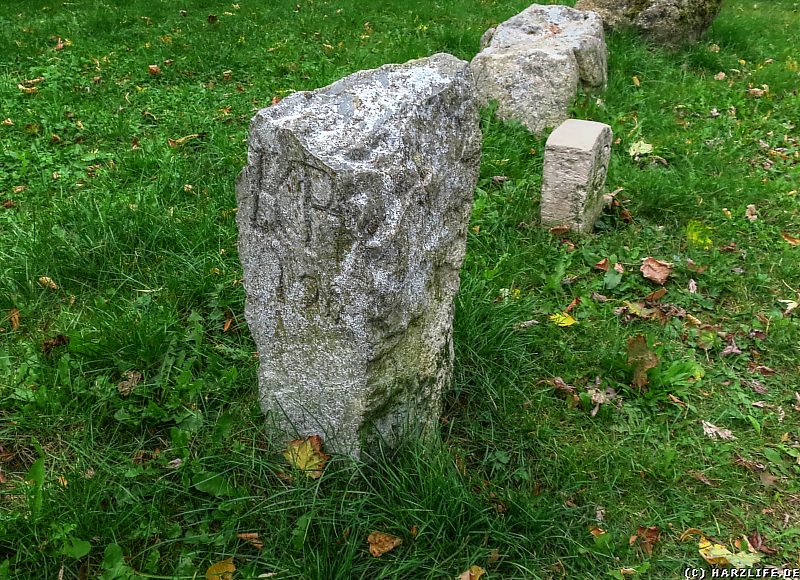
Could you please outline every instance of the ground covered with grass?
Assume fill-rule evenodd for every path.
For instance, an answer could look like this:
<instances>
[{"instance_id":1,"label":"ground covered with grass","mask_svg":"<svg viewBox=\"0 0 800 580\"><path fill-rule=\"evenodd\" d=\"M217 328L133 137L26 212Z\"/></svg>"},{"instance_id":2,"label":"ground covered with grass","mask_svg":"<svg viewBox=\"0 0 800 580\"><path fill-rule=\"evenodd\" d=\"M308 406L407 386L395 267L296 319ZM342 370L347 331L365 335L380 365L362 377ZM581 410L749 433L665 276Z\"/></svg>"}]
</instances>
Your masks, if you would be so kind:
<instances>
[{"instance_id":1,"label":"ground covered with grass","mask_svg":"<svg viewBox=\"0 0 800 580\"><path fill-rule=\"evenodd\" d=\"M685 567L708 567L698 549L703 536L758 566L800 567L800 380L798 314L800 276L799 5L792 0L728 1L705 39L694 47L670 53L630 35L609 35L610 84L603 95L578 95L573 116L609 123L616 134L607 186L615 200L590 237L540 229L537 218L544 142L483 112L484 153L457 309L455 381L446 395L440 444L408 447L365 466L334 457L318 480L293 471L267 437L257 403L255 350L242 317L244 297L236 248L234 181L245 160L247 123L255 109L294 91L321 87L350 72L445 51L470 59L484 30L527 7L521 0L219 2L134 0L118 5L31 0L24 3L0 2L0 509L0 578L195 578L225 559L241 578L454 578L473 565L486 569L486 578L679 578ZM646 256L672 264L665 295L639 271ZM366 538L375 530L398 537L403 543L379 558L370 555Z\"/></svg>"}]
</instances>

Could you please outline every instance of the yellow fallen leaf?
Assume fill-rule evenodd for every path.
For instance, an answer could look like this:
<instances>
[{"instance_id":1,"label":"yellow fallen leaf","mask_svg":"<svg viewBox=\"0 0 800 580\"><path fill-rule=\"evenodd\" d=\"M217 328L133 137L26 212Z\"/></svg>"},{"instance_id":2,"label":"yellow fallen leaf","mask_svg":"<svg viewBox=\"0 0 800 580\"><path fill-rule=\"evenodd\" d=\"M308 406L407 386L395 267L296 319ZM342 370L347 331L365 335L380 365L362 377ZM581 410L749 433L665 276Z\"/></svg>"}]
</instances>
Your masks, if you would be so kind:
<instances>
[{"instance_id":1,"label":"yellow fallen leaf","mask_svg":"<svg viewBox=\"0 0 800 580\"><path fill-rule=\"evenodd\" d=\"M232 580L236 568L233 562L233 558L231 557L216 563L209 567L206 573L206 580Z\"/></svg>"},{"instance_id":2,"label":"yellow fallen leaf","mask_svg":"<svg viewBox=\"0 0 800 580\"><path fill-rule=\"evenodd\" d=\"M295 467L305 472L307 477L316 479L321 477L325 466L330 457L322 451L323 440L319 435L313 435L305 439L290 441L286 450L283 454L287 461Z\"/></svg>"},{"instance_id":3,"label":"yellow fallen leaf","mask_svg":"<svg viewBox=\"0 0 800 580\"><path fill-rule=\"evenodd\" d=\"M469 569L465 571L459 576L458 580L479 580L486 572L486 570L476 565L472 565Z\"/></svg>"},{"instance_id":4,"label":"yellow fallen leaf","mask_svg":"<svg viewBox=\"0 0 800 580\"><path fill-rule=\"evenodd\" d=\"M173 148L183 144L189 140L197 138L201 136L200 134L191 134L180 138L174 139L168 138L168 145Z\"/></svg>"},{"instance_id":5,"label":"yellow fallen leaf","mask_svg":"<svg viewBox=\"0 0 800 580\"><path fill-rule=\"evenodd\" d=\"M368 536L367 541L369 544L369 550L373 557L379 557L402 544L402 539L393 535L375 531Z\"/></svg>"},{"instance_id":6,"label":"yellow fallen leaf","mask_svg":"<svg viewBox=\"0 0 800 580\"><path fill-rule=\"evenodd\" d=\"M716 565L729 565L735 568L750 568L756 563L760 561L760 554L743 551L733 553L724 546L719 544L713 543L703 536L700 540L698 546L699 553L709 564Z\"/></svg>"},{"instance_id":7,"label":"yellow fallen leaf","mask_svg":"<svg viewBox=\"0 0 800 580\"><path fill-rule=\"evenodd\" d=\"M629 151L629 155L632 157L637 157L643 155L650 154L653 150L653 145L642 141L637 141L630 146Z\"/></svg>"},{"instance_id":8,"label":"yellow fallen leaf","mask_svg":"<svg viewBox=\"0 0 800 580\"><path fill-rule=\"evenodd\" d=\"M632 78L632 79L634 86L639 87L640 85L640 79L637 77L639 76L634 75Z\"/></svg>"},{"instance_id":9,"label":"yellow fallen leaf","mask_svg":"<svg viewBox=\"0 0 800 580\"><path fill-rule=\"evenodd\" d=\"M577 323L577 320L570 315L565 313L558 313L549 315L549 319L554 322L557 326L564 327L568 327Z\"/></svg>"}]
</instances>

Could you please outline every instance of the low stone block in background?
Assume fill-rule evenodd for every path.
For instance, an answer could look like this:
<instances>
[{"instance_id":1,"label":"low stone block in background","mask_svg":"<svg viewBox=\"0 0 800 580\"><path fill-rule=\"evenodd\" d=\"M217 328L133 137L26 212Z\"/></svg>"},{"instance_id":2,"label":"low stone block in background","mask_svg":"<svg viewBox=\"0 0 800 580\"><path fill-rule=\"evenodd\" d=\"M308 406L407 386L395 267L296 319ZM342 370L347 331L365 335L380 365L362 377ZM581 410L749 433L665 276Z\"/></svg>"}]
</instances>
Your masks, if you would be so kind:
<instances>
[{"instance_id":1,"label":"low stone block in background","mask_svg":"<svg viewBox=\"0 0 800 580\"><path fill-rule=\"evenodd\" d=\"M470 65L476 80L476 90L481 106L495 99L498 103L497 114L500 118L516 120L537 134L568 119L568 109L581 84L585 89L604 90L607 80L607 53L602 22L597 13L581 12L565 6L534 4L522 12L485 33L481 41L481 51L475 56Z\"/></svg>"},{"instance_id":2,"label":"low stone block in background","mask_svg":"<svg viewBox=\"0 0 800 580\"><path fill-rule=\"evenodd\" d=\"M577 0L576 9L596 11L600 14L606 28L634 28L651 40L666 45L677 45L689 42L697 42L716 17L722 7L722 0Z\"/></svg>"},{"instance_id":3,"label":"low stone block in background","mask_svg":"<svg viewBox=\"0 0 800 580\"><path fill-rule=\"evenodd\" d=\"M541 225L548 227L564 225L581 232L590 232L603 209L603 195L612 141L612 130L607 124L570 118L553 131L546 142L544 161L541 206Z\"/></svg>"},{"instance_id":4,"label":"low stone block in background","mask_svg":"<svg viewBox=\"0 0 800 580\"><path fill-rule=\"evenodd\" d=\"M391 446L408 432L430 432L438 423L441 393L451 377L453 359L452 336L453 299L459 287L459 272L465 253L467 225L479 170L481 139L477 106L469 64L444 53L425 59L358 72L316 91L296 93L257 113L250 125L248 162L237 183L239 242L246 294L246 318L260 354L259 378L262 407L288 438L322 435L329 450L358 456L365 445L380 438Z\"/></svg>"}]
</instances>

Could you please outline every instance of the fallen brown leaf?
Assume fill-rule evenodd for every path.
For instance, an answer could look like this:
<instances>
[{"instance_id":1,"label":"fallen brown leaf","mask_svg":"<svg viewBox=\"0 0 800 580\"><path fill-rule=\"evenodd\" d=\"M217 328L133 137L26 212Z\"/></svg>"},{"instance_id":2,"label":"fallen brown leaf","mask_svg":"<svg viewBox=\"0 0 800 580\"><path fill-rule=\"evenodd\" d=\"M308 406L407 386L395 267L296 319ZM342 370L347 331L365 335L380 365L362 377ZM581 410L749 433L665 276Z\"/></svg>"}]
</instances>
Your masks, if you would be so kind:
<instances>
[{"instance_id":1,"label":"fallen brown leaf","mask_svg":"<svg viewBox=\"0 0 800 580\"><path fill-rule=\"evenodd\" d=\"M647 257L643 259L640 269L643 276L647 279L662 285L665 284L672 271L672 265L666 262L651 257Z\"/></svg>"},{"instance_id":2,"label":"fallen brown leaf","mask_svg":"<svg viewBox=\"0 0 800 580\"><path fill-rule=\"evenodd\" d=\"M42 347L42 350L45 355L49 355L55 348L69 344L69 337L62 335L58 335L51 339L45 340Z\"/></svg>"},{"instance_id":3,"label":"fallen brown leaf","mask_svg":"<svg viewBox=\"0 0 800 580\"><path fill-rule=\"evenodd\" d=\"M10 322L12 330L15 331L19 329L20 323L20 311L16 308L11 308L9 311L8 318Z\"/></svg>"},{"instance_id":4,"label":"fallen brown leaf","mask_svg":"<svg viewBox=\"0 0 800 580\"><path fill-rule=\"evenodd\" d=\"M745 217L750 221L756 221L758 218L758 213L755 204L749 204L746 208Z\"/></svg>"},{"instance_id":5,"label":"fallen brown leaf","mask_svg":"<svg viewBox=\"0 0 800 580\"><path fill-rule=\"evenodd\" d=\"M646 338L642 335L636 335L638 336L629 338L627 349L627 360L628 364L633 366L634 373L632 383L635 386L641 389L645 387L649 381L647 374L648 370L657 366L660 361L656 354L648 349Z\"/></svg>"},{"instance_id":6,"label":"fallen brown leaf","mask_svg":"<svg viewBox=\"0 0 800 580\"><path fill-rule=\"evenodd\" d=\"M658 541L660 537L660 529L656 526L648 526L650 527L640 526L637 530L636 534L630 538L630 544L635 543L637 539L643 550L649 557L652 553L654 546Z\"/></svg>"},{"instance_id":7,"label":"fallen brown leaf","mask_svg":"<svg viewBox=\"0 0 800 580\"><path fill-rule=\"evenodd\" d=\"M778 550L765 546L765 539L762 534L758 531L753 531L748 538L749 543L752 548L763 553L767 555L773 555L779 552Z\"/></svg>"},{"instance_id":8,"label":"fallen brown leaf","mask_svg":"<svg viewBox=\"0 0 800 580\"><path fill-rule=\"evenodd\" d=\"M667 288L660 288L647 295L644 299L647 302L656 302L660 300L667 292Z\"/></svg>"},{"instance_id":9,"label":"fallen brown leaf","mask_svg":"<svg viewBox=\"0 0 800 580\"><path fill-rule=\"evenodd\" d=\"M402 544L402 539L398 537L380 532L374 531L368 536L367 541L369 544L369 550L372 556L379 557L386 553L391 551L395 548Z\"/></svg>"},{"instance_id":10,"label":"fallen brown leaf","mask_svg":"<svg viewBox=\"0 0 800 580\"><path fill-rule=\"evenodd\" d=\"M738 466L742 467L748 470L756 472L764 471L766 467L764 464L756 462L752 460L746 459L742 457L735 453L733 463Z\"/></svg>"},{"instance_id":11,"label":"fallen brown leaf","mask_svg":"<svg viewBox=\"0 0 800 580\"><path fill-rule=\"evenodd\" d=\"M764 376L773 376L776 372L775 370L767 366L763 365L758 365L752 361L748 366L750 372L758 373Z\"/></svg>"},{"instance_id":12,"label":"fallen brown leaf","mask_svg":"<svg viewBox=\"0 0 800 580\"><path fill-rule=\"evenodd\" d=\"M541 382L547 383L557 390L568 394L575 395L576 393L576 388L573 386L568 384L560 377L555 377L551 379L547 379Z\"/></svg>"},{"instance_id":13,"label":"fallen brown leaf","mask_svg":"<svg viewBox=\"0 0 800 580\"><path fill-rule=\"evenodd\" d=\"M605 258L597 263L593 266L601 271L608 272L610 265L609 258ZM613 267L615 271L621 274L625 272L624 268L621 263L616 262Z\"/></svg>"},{"instance_id":14,"label":"fallen brown leaf","mask_svg":"<svg viewBox=\"0 0 800 580\"><path fill-rule=\"evenodd\" d=\"M671 402L672 402L680 406L685 407L687 406L686 403L681 400L677 397L669 393L668 398Z\"/></svg>"},{"instance_id":15,"label":"fallen brown leaf","mask_svg":"<svg viewBox=\"0 0 800 580\"><path fill-rule=\"evenodd\" d=\"M148 65L148 73L153 76L160 75L161 71L159 66L155 64L150 64L152 65Z\"/></svg>"},{"instance_id":16,"label":"fallen brown leaf","mask_svg":"<svg viewBox=\"0 0 800 580\"><path fill-rule=\"evenodd\" d=\"M781 233L782 238L790 244L790 245L795 246L800 245L800 238L792 236L784 232Z\"/></svg>"},{"instance_id":17,"label":"fallen brown leaf","mask_svg":"<svg viewBox=\"0 0 800 580\"><path fill-rule=\"evenodd\" d=\"M694 470L687 473L695 479L711 487L718 487L718 485L713 482L704 474L699 471Z\"/></svg>"},{"instance_id":18,"label":"fallen brown leaf","mask_svg":"<svg viewBox=\"0 0 800 580\"><path fill-rule=\"evenodd\" d=\"M123 373L123 379L117 385L118 392L123 396L128 396L136 387L142 379L142 372L128 370Z\"/></svg>"},{"instance_id":19,"label":"fallen brown leaf","mask_svg":"<svg viewBox=\"0 0 800 580\"><path fill-rule=\"evenodd\" d=\"M240 539L245 541L250 544L255 548L259 550L263 549L264 545L260 538L258 533L253 532L249 533L238 533L237 536Z\"/></svg>"},{"instance_id":20,"label":"fallen brown leaf","mask_svg":"<svg viewBox=\"0 0 800 580\"><path fill-rule=\"evenodd\" d=\"M737 440L730 430L718 427L706 421L702 421L703 431L704 429L704 434L713 439L730 440Z\"/></svg>"}]
</instances>

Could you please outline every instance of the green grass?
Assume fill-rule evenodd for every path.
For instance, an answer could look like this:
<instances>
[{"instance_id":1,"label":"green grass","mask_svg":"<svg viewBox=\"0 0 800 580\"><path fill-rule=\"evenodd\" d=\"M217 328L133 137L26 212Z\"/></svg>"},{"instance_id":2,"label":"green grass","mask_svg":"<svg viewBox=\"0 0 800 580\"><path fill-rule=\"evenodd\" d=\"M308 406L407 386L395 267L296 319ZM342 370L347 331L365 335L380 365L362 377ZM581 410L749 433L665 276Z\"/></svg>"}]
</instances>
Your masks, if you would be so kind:
<instances>
[{"instance_id":1,"label":"green grass","mask_svg":"<svg viewBox=\"0 0 800 580\"><path fill-rule=\"evenodd\" d=\"M0 121L0 144L0 578L203 578L209 565L232 556L240 579L276 571L276 578L454 578L474 563L487 569L486 578L611 578L626 566L654 579L683 577L684 566L705 567L694 540L679 540L686 528L696 528L735 551L733 542L758 530L775 553L762 555L766 565L800 567L799 404L800 379L798 313L786 315L783 300L799 300L800 252L780 235L800 236L799 4L790 0L757 3L730 0L701 44L669 53L629 35L609 35L610 84L604 95L578 95L572 114L612 125L616 139L606 187L624 188L594 235L563 240L538 227L538 204L544 142L483 112L484 156L455 320L456 370L445 404L441 443L409 446L365 466L334 458L319 481L294 475L266 434L256 398L256 358L242 315L244 298L236 249L234 180L245 162L247 121L276 96L323 86L350 72L445 51L471 59L483 31L526 7L524 0L340 2L306 1L247 2L137 0L121 3L1 0L0 18ZM638 274L640 260L649 255L675 264L663 301L690 314L658 322L616 312L657 288ZM641 334L660 359L645 393L632 386L626 344ZM368 555L366 537L375 529L400 536L404 544L379 559ZM587 390L597 379L618 394L593 417ZM651 554L629 539L640 526L657 526L662 533ZM577 299L576 325L560 328L547 319ZM593 265L606 256L626 267L620 281L605 276ZM736 441L716 441L703 434L702 420L733 431ZM579 401L573 405L550 384L555 376L576 387ZM627 151L639 139L655 146L652 155L635 161ZM130 370L144 377L125 397L116 388ZM764 465L761 473L735 464L736 455ZM265 546L259 550L236 534L256 532ZM691 241L690 227L712 240L708 247ZM731 338L742 354L720 356ZM745 219L747 205L756 205L758 220ZM768 377L752 371L758 364L776 371ZM747 92L767 85L761 98ZM45 275L59 288L39 285ZM197 135L173 147L169 141Z\"/></svg>"}]
</instances>

